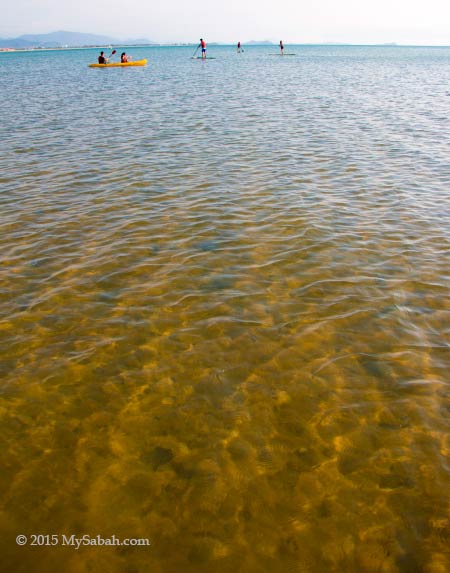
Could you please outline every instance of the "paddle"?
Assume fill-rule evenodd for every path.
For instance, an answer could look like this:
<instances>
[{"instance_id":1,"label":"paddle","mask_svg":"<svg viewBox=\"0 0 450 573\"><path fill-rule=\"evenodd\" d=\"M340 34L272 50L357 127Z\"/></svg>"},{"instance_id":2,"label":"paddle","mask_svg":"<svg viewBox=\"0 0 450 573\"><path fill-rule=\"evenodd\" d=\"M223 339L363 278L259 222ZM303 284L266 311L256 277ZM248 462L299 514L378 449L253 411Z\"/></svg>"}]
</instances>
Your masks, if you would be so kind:
<instances>
[{"instance_id":1,"label":"paddle","mask_svg":"<svg viewBox=\"0 0 450 573\"><path fill-rule=\"evenodd\" d=\"M194 52L194 53L191 57L191 59L194 59L198 50L200 46L200 44L199 44Z\"/></svg>"},{"instance_id":2,"label":"paddle","mask_svg":"<svg viewBox=\"0 0 450 573\"><path fill-rule=\"evenodd\" d=\"M115 53L116 55L116 51L115 49L111 52L110 56L108 56L107 60L109 60Z\"/></svg>"}]
</instances>

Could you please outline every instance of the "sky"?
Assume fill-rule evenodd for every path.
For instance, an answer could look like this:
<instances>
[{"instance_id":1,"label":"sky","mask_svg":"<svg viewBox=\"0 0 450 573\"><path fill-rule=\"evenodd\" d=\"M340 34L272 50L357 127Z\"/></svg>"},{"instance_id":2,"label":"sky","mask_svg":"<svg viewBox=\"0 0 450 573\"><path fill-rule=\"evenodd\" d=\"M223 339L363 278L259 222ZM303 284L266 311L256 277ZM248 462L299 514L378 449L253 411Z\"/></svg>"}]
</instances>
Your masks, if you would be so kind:
<instances>
[{"instance_id":1,"label":"sky","mask_svg":"<svg viewBox=\"0 0 450 573\"><path fill-rule=\"evenodd\" d=\"M401 44L432 45L450 45L450 0L203 0L199 1L177 0L76 0L71 2L63 0L0 0L2 17L0 21L0 37L13 37L27 33L45 33L62 30L109 35L119 39L146 38L159 43L197 42L200 36L211 42L230 42L268 39L277 42L281 39L286 43L314 43L335 42L368 44L395 42Z\"/></svg>"}]
</instances>

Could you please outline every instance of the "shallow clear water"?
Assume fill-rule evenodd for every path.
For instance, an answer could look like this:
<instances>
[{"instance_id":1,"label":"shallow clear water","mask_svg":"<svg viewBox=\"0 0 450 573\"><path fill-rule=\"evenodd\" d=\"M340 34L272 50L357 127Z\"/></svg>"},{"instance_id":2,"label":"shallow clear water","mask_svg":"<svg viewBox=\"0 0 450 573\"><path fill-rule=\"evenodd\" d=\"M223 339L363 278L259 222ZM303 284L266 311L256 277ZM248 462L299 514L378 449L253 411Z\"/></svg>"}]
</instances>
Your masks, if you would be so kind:
<instances>
[{"instance_id":1,"label":"shallow clear water","mask_svg":"<svg viewBox=\"0 0 450 573\"><path fill-rule=\"evenodd\" d=\"M249 572L444 573L450 570L450 380L450 321L449 288L450 248L450 86L450 48L293 47L295 58L270 57L277 47L250 48L238 56L232 48L209 46L216 60L191 60L192 48L128 49L136 58L149 57L148 67L101 70L88 68L97 50L0 54L0 203L1 209L0 358L1 550L6 570L20 572ZM152 547L17 547L15 536L32 533L150 538Z\"/></svg>"}]
</instances>

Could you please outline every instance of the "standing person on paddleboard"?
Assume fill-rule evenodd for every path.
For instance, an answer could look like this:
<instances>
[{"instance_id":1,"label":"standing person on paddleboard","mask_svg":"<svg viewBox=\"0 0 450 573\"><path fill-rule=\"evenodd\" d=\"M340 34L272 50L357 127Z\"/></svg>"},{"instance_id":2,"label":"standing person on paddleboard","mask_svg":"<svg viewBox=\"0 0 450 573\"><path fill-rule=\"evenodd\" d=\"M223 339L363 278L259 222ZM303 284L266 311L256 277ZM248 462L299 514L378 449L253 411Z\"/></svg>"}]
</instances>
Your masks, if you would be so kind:
<instances>
[{"instance_id":1,"label":"standing person on paddleboard","mask_svg":"<svg viewBox=\"0 0 450 573\"><path fill-rule=\"evenodd\" d=\"M237 45L237 53L240 53L241 51L241 45L240 40Z\"/></svg>"},{"instance_id":2,"label":"standing person on paddleboard","mask_svg":"<svg viewBox=\"0 0 450 573\"><path fill-rule=\"evenodd\" d=\"M282 40L280 40L280 44L279 42L280 46L281 56L285 55L284 54L284 45Z\"/></svg>"},{"instance_id":3,"label":"standing person on paddleboard","mask_svg":"<svg viewBox=\"0 0 450 573\"><path fill-rule=\"evenodd\" d=\"M202 59L206 59L206 43L201 37L200 42L200 43L198 47L202 47L201 48Z\"/></svg>"}]
</instances>

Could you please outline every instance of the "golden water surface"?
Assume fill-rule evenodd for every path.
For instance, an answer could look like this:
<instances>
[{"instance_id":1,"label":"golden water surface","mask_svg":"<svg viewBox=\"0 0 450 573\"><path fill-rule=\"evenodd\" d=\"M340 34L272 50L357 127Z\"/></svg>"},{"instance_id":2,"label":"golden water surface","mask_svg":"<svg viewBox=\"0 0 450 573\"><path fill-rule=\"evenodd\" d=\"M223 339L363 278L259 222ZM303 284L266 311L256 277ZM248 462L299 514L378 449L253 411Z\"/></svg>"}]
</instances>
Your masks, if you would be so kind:
<instances>
[{"instance_id":1,"label":"golden water surface","mask_svg":"<svg viewBox=\"0 0 450 573\"><path fill-rule=\"evenodd\" d=\"M450 154L449 95L442 69L450 64L450 49L296 48L297 58L269 58L270 48L250 48L240 58L230 49L216 47L216 61L191 61L189 49L136 50L136 58L149 56L150 66L139 70L88 70L97 52L0 55L5 94L14 105L2 111L0 297L0 539L2 570L11 572L120 573L230 572L443 573L450 572L450 313L449 300L450 236ZM150 539L147 547L62 546L61 535ZM18 535L58 535L59 545L17 546Z\"/></svg>"}]
</instances>

